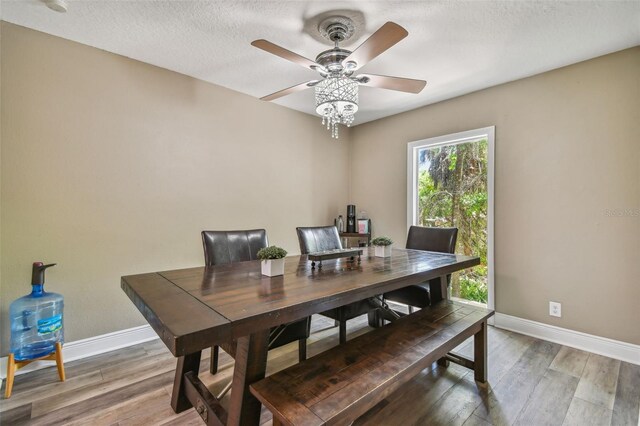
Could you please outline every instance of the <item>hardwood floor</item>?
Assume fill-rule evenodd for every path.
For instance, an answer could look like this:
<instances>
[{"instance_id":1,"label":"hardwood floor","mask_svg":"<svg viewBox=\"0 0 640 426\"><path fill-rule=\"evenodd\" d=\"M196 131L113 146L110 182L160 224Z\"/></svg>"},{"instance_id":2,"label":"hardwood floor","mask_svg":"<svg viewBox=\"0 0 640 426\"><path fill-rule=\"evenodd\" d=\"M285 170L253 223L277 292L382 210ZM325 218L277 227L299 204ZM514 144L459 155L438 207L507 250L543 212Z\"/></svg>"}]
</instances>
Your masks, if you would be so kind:
<instances>
[{"instance_id":1,"label":"hardwood floor","mask_svg":"<svg viewBox=\"0 0 640 426\"><path fill-rule=\"evenodd\" d=\"M640 405L640 366L489 327L489 385L483 388L474 382L472 372L453 364L446 369L433 365L355 422L356 425L561 425L639 425ZM37 425L204 425L194 409L177 415L169 407L175 359L158 339L150 342L66 364L67 382L58 382L55 366L16 377L12 398L0 401L0 423L10 425L32 424ZM307 353L311 356L338 344L338 329L332 327L333 321L314 315ZM208 350L201 363L201 378L214 394L218 393L231 378L233 361L221 350L220 369L215 377L208 373ZM268 374L297 362L297 342L269 352ZM348 322L349 338L368 331L365 316ZM467 340L457 351L472 357L472 343ZM263 408L262 423L271 424L271 414Z\"/></svg>"}]
</instances>

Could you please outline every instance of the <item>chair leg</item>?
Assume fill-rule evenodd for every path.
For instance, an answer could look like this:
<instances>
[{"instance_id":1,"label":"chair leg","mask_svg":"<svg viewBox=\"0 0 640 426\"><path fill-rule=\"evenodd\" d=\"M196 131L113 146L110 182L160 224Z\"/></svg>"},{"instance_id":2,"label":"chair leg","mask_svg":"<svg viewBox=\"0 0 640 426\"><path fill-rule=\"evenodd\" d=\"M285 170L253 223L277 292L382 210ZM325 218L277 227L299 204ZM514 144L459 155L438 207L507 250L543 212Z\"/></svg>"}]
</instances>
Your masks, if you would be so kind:
<instances>
[{"instance_id":1,"label":"chair leg","mask_svg":"<svg viewBox=\"0 0 640 426\"><path fill-rule=\"evenodd\" d=\"M450 361L445 357L438 359L437 364L442 367L444 368L448 368L450 364Z\"/></svg>"},{"instance_id":2,"label":"chair leg","mask_svg":"<svg viewBox=\"0 0 640 426\"><path fill-rule=\"evenodd\" d=\"M346 321L341 321L339 325L339 340L340 344L342 344L346 343L347 339L346 338Z\"/></svg>"},{"instance_id":3,"label":"chair leg","mask_svg":"<svg viewBox=\"0 0 640 426\"><path fill-rule=\"evenodd\" d=\"M219 348L220 347L216 345L211 347L210 368L210 373L212 374L216 374L218 369Z\"/></svg>"},{"instance_id":4,"label":"chair leg","mask_svg":"<svg viewBox=\"0 0 640 426\"><path fill-rule=\"evenodd\" d=\"M299 346L299 362L306 360L307 354L306 342L306 338L304 338L298 340Z\"/></svg>"},{"instance_id":5,"label":"chair leg","mask_svg":"<svg viewBox=\"0 0 640 426\"><path fill-rule=\"evenodd\" d=\"M373 328L379 328L383 326L384 326L384 320L380 314L379 309L372 309L367 313L369 326Z\"/></svg>"},{"instance_id":6,"label":"chair leg","mask_svg":"<svg viewBox=\"0 0 640 426\"><path fill-rule=\"evenodd\" d=\"M415 311L414 310L413 306L409 305L408 306L408 313L411 314Z\"/></svg>"}]
</instances>

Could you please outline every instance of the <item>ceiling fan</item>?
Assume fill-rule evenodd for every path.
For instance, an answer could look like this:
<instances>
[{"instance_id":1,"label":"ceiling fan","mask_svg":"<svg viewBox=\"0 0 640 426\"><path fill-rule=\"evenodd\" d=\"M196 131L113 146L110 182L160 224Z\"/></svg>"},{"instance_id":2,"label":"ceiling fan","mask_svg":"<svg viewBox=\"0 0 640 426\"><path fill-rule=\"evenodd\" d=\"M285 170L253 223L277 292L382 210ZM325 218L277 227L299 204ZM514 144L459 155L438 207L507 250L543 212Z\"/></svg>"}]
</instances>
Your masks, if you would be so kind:
<instances>
[{"instance_id":1,"label":"ceiling fan","mask_svg":"<svg viewBox=\"0 0 640 426\"><path fill-rule=\"evenodd\" d=\"M358 108L358 86L362 85L417 94L426 86L427 81L372 74L355 74L357 70L407 36L408 32L397 23L387 22L358 47L353 52L339 47L339 43L346 41L353 35L355 28L352 19L342 16L331 16L321 22L318 28L322 36L334 43L334 47L317 55L315 62L309 59L263 39L252 41L252 45L265 51L302 66L318 72L321 78L298 84L263 97L260 100L271 101L315 86L316 112L323 117L322 123L330 129L334 138L338 138L338 124L351 125Z\"/></svg>"}]
</instances>

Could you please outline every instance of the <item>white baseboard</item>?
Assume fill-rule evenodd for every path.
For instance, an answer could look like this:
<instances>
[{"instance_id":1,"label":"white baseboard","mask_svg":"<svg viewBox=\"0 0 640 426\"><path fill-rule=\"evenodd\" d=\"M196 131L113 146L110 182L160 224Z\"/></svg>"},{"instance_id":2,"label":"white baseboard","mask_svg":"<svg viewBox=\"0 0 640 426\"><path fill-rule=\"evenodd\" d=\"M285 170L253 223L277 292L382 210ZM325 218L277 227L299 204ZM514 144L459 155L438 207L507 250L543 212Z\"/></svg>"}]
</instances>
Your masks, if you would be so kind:
<instances>
[{"instance_id":1,"label":"white baseboard","mask_svg":"<svg viewBox=\"0 0 640 426\"><path fill-rule=\"evenodd\" d=\"M571 347L606 356L635 364L640 365L640 345L636 345L537 322L496 312L495 317L495 326L504 329ZM141 343L157 339L157 335L149 325L145 325L89 338L67 343L63 347L64 362L68 362L104 353ZM17 371L16 375L56 365L51 361L36 361ZM7 357L2 357L0 361L0 379L6 378Z\"/></svg>"},{"instance_id":2,"label":"white baseboard","mask_svg":"<svg viewBox=\"0 0 640 426\"><path fill-rule=\"evenodd\" d=\"M588 334L555 326L495 312L495 326L504 329L556 343L631 363L640 365L640 345L636 345L611 339Z\"/></svg>"},{"instance_id":3,"label":"white baseboard","mask_svg":"<svg viewBox=\"0 0 640 426\"><path fill-rule=\"evenodd\" d=\"M153 329L148 325L131 328L63 344L63 359L65 363L76 360L108 352L122 348L145 342L159 338ZM55 362L51 361L36 361L15 372L17 375L51 366L55 366ZM6 378L7 361L7 357L0 358L0 379Z\"/></svg>"}]
</instances>

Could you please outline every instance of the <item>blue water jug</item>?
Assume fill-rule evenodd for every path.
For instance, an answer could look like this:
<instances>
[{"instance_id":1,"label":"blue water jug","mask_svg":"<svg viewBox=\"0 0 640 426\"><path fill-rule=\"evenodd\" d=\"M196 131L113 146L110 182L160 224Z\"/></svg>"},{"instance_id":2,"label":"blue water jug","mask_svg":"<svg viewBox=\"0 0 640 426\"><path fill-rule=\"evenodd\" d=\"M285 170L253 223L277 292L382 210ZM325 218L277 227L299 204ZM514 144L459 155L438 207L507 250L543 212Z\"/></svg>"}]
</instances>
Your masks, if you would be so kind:
<instances>
[{"instance_id":1,"label":"blue water jug","mask_svg":"<svg viewBox=\"0 0 640 426\"><path fill-rule=\"evenodd\" d=\"M64 343L63 320L63 298L60 294L44 292L44 280L45 270L55 264L45 265L41 262L35 262L33 266L32 279L32 293L14 301L10 306L11 340L11 351L17 361L30 360L45 356L55 351L55 343Z\"/></svg>"}]
</instances>

